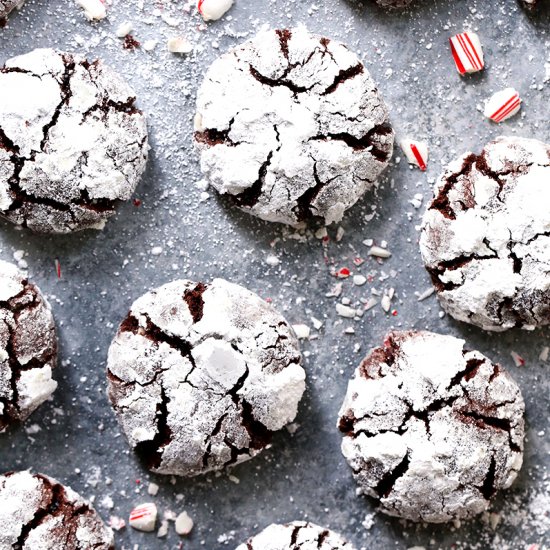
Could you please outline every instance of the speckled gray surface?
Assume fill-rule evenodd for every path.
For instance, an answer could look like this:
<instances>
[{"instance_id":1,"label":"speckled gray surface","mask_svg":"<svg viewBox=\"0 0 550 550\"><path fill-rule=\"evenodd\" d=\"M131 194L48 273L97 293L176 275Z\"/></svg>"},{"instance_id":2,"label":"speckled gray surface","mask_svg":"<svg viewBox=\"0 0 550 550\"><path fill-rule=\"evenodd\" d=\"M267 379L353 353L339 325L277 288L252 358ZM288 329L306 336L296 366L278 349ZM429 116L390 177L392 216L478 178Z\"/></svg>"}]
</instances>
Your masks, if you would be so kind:
<instances>
[{"instance_id":1,"label":"speckled gray surface","mask_svg":"<svg viewBox=\"0 0 550 550\"><path fill-rule=\"evenodd\" d=\"M549 366L537 358L543 347L550 344L550 330L489 334L442 317L435 296L418 303L416 295L431 286L419 257L417 228L424 205L416 210L409 202L419 192L428 201L431 185L444 163L467 149L479 151L487 140L503 132L550 141L548 109L550 82L545 82L545 63L550 63L549 5L529 18L513 0L425 1L411 12L387 14L365 1L238 0L228 17L203 29L198 15L184 12L186 2L117 0L109 7L107 20L91 26L72 0L29 0L0 33L0 61L35 47L53 46L101 57L125 74L139 94L139 105L148 113L152 147L147 173L136 194L143 205L125 204L103 232L57 237L36 236L0 222L0 257L12 261L15 250L25 250L30 274L51 300L60 333L62 363L56 373L60 384L53 401L44 405L25 426L0 438L0 470L34 468L67 483L84 496L92 497L104 519L113 513L126 518L133 505L150 499L145 488L152 479L162 487L154 500L161 510L188 511L196 523L191 537L181 540L172 530L165 540L127 528L116 535L118 548L179 548L231 548L269 523L305 518L339 531L360 547L376 550L408 547L525 549L534 542L547 549L550 545L549 444ZM201 201L197 155L191 141L194 96L201 75L219 52L253 34L263 23L279 27L304 23L312 30L344 41L364 59L389 104L396 133L429 140L432 154L427 175L409 168L404 161L390 165L377 198L366 198L348 212L341 226L345 231L340 242L335 242L336 228L329 228L330 241L325 246L310 233L296 240L293 233L238 212L213 195ZM148 474L129 451L106 399L105 360L109 342L132 301L146 290L177 277L206 280L222 275L266 297L294 323L311 324L311 315L324 321L314 340L303 345L309 387L299 413L297 433L279 433L270 451L232 470L238 484L222 474L182 482ZM526 462L517 484L494 503L494 514L461 526L416 526L375 514L373 503L355 495L355 483L339 450L340 440L335 423L348 378L368 348L378 344L389 327L429 329L464 337L468 344L507 366L523 390L527 408ZM363 287L344 279L342 295L357 305L375 289L395 288L394 317L376 306L356 322L336 316L336 298L325 296L337 282L331 272L343 266L374 278ZM447 45L448 36L465 28L476 29L482 38L488 67L484 73L462 80L456 72ZM482 100L506 85L516 86L525 101L521 114L497 127L485 120L479 110ZM132 20L138 41L160 40L153 52L125 50L114 34L119 23ZM181 34L191 39L196 51L186 58L167 53L166 38ZM381 265L369 257L363 239L386 240L393 255ZM525 358L525 366L516 368L509 353L513 350ZM179 27L170 27L159 14L169 14L180 19ZM54 258L61 261L62 279L55 275ZM281 261L274 267L265 262L272 254ZM367 259L359 268L352 264L355 256ZM361 524L368 514L372 526L366 530ZM369 221L373 203L378 205L375 218ZM32 434L25 430L36 424L42 429ZM113 499L115 509L109 510L105 496ZM163 247L160 255L150 253L154 247Z\"/></svg>"}]
</instances>

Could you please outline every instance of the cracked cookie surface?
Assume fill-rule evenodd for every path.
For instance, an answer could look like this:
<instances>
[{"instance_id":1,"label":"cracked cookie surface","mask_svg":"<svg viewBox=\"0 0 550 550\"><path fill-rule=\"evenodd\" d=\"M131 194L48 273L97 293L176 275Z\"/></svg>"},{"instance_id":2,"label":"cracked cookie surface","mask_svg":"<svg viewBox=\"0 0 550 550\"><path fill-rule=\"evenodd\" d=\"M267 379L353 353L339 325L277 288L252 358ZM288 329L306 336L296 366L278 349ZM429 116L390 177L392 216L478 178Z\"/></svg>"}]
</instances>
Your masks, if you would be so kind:
<instances>
[{"instance_id":1,"label":"cracked cookie surface","mask_svg":"<svg viewBox=\"0 0 550 550\"><path fill-rule=\"evenodd\" d=\"M234 203L242 209L265 220L295 225L310 218L320 218L327 224L337 221L367 191L375 187L378 176L387 165L392 154L394 134L389 122L387 109L370 75L356 55L340 43L310 34L304 27L290 30L262 31L256 37L224 54L210 67L198 92L195 140L201 154L201 168L208 181L219 193L229 195Z\"/></svg>"},{"instance_id":2,"label":"cracked cookie surface","mask_svg":"<svg viewBox=\"0 0 550 550\"><path fill-rule=\"evenodd\" d=\"M349 384L345 400L340 411L339 428L343 435L342 450L362 491L380 502L380 510L387 514L415 521L438 523L471 517L485 510L494 494L512 484L522 464L524 428L524 403L518 386L504 370L477 351L464 351L464 340L427 332L411 332L389 333L382 347L373 349L358 368Z\"/></svg>"},{"instance_id":3,"label":"cracked cookie surface","mask_svg":"<svg viewBox=\"0 0 550 550\"><path fill-rule=\"evenodd\" d=\"M108 367L109 397L128 441L149 468L156 473L194 476L248 460L270 445L272 433L294 420L299 402L305 389L305 373L302 367L298 342L290 326L272 307L255 294L239 286L216 278L210 285L182 280L169 283L144 295L133 304L127 318L123 321L109 350Z\"/></svg>"},{"instance_id":4,"label":"cracked cookie surface","mask_svg":"<svg viewBox=\"0 0 550 550\"><path fill-rule=\"evenodd\" d=\"M88 228L101 229L108 218L114 214L117 203L130 198L145 168L148 149L145 117L135 106L135 94L120 77L100 61L89 62L82 57L47 49L40 49L9 60L0 71L0 215L14 223L41 233L65 233Z\"/></svg>"},{"instance_id":5,"label":"cracked cookie surface","mask_svg":"<svg viewBox=\"0 0 550 550\"><path fill-rule=\"evenodd\" d=\"M0 477L0 548L20 550L114 550L114 539L112 531L106 527L95 510L74 491L51 478L41 474L33 474L27 471L6 473Z\"/></svg>"},{"instance_id":6,"label":"cracked cookie surface","mask_svg":"<svg viewBox=\"0 0 550 550\"><path fill-rule=\"evenodd\" d=\"M500 331L515 327L532 328L550 323L550 207L550 146L537 140L512 137L500 137L488 144L479 155L469 153L452 162L436 186L433 200L425 213L420 240L421 253L443 308L456 319L476 325L486 330Z\"/></svg>"},{"instance_id":7,"label":"cracked cookie surface","mask_svg":"<svg viewBox=\"0 0 550 550\"><path fill-rule=\"evenodd\" d=\"M2 27L5 23L9 14L15 9L19 9L23 5L25 0L0 0L0 27Z\"/></svg>"},{"instance_id":8,"label":"cracked cookie surface","mask_svg":"<svg viewBox=\"0 0 550 550\"><path fill-rule=\"evenodd\" d=\"M52 370L56 367L57 355L57 341L54 322L50 307L37 286L30 282L24 274L12 264L0 260L0 432L5 431L9 426L23 421L56 391L57 384L52 378Z\"/></svg>"},{"instance_id":9,"label":"cracked cookie surface","mask_svg":"<svg viewBox=\"0 0 550 550\"><path fill-rule=\"evenodd\" d=\"M284 525L272 524L258 534L251 538L245 543L238 546L236 550L354 550L354 547L341 536L330 530L318 526L310 522L296 521Z\"/></svg>"}]
</instances>

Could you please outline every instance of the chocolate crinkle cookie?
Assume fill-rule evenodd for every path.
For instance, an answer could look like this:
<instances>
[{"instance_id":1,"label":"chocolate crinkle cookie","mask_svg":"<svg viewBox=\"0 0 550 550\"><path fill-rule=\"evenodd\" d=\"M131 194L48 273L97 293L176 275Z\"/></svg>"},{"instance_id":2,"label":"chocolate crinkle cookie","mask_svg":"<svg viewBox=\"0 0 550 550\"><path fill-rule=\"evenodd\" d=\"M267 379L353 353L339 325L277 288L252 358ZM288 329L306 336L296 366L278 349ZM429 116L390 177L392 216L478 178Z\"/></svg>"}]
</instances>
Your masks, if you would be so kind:
<instances>
[{"instance_id":1,"label":"chocolate crinkle cookie","mask_svg":"<svg viewBox=\"0 0 550 550\"><path fill-rule=\"evenodd\" d=\"M317 36L300 27L292 30L262 31L254 38L222 55L210 68L198 92L195 139L201 154L201 168L208 181L219 193L229 195L240 208L265 220L295 225L311 218L318 218L328 224L335 222L367 191L375 187L379 175L389 162L393 150L394 133L389 123L387 109L371 77L358 57L341 43Z\"/></svg>"},{"instance_id":2,"label":"chocolate crinkle cookie","mask_svg":"<svg viewBox=\"0 0 550 550\"><path fill-rule=\"evenodd\" d=\"M247 542L238 546L237 550L354 550L353 546L339 535L328 529L323 528L309 522L296 521L284 525L272 524L255 536L250 538Z\"/></svg>"},{"instance_id":3,"label":"chocolate crinkle cookie","mask_svg":"<svg viewBox=\"0 0 550 550\"><path fill-rule=\"evenodd\" d=\"M211 284L196 283L184 280L174 281L144 295L133 304L129 314L121 325L109 351L108 362L109 396L121 426L131 445L149 468L156 473L193 476L248 460L270 444L272 432L281 429L295 418L298 405L305 388L305 377L297 340L290 326L270 305L248 290L216 278Z\"/></svg>"},{"instance_id":4,"label":"chocolate crinkle cookie","mask_svg":"<svg viewBox=\"0 0 550 550\"><path fill-rule=\"evenodd\" d=\"M0 71L0 215L14 223L42 233L65 233L88 228L101 229L119 202L130 198L144 170L148 151L146 118L135 106L135 94L120 77L100 61L89 62L82 57L47 49L40 49L9 60Z\"/></svg>"},{"instance_id":5,"label":"chocolate crinkle cookie","mask_svg":"<svg viewBox=\"0 0 550 550\"><path fill-rule=\"evenodd\" d=\"M362 491L380 502L380 511L409 520L438 523L471 517L487 509L490 501L497 491L509 487L516 477L522 463L524 428L524 403L518 386L504 370L477 351L465 351L463 340L427 332L396 332L388 334L383 346L372 350L356 370L340 412L339 428L343 435L342 450Z\"/></svg>"},{"instance_id":6,"label":"chocolate crinkle cookie","mask_svg":"<svg viewBox=\"0 0 550 550\"><path fill-rule=\"evenodd\" d=\"M52 379L52 372L57 360L57 341L54 322L50 307L37 286L28 281L27 277L12 264L0 260L0 433L13 424L24 421L36 408L50 397L57 387L57 383Z\"/></svg>"},{"instance_id":7,"label":"chocolate crinkle cookie","mask_svg":"<svg viewBox=\"0 0 550 550\"><path fill-rule=\"evenodd\" d=\"M512 137L500 137L488 144L479 155L468 153L451 163L436 186L434 198L425 213L420 241L421 252L427 269L431 276L443 308L456 319L476 325L486 330L500 331L514 327L531 328L550 323L550 290L548 274L550 267L550 146L537 140Z\"/></svg>"},{"instance_id":8,"label":"chocolate crinkle cookie","mask_svg":"<svg viewBox=\"0 0 550 550\"><path fill-rule=\"evenodd\" d=\"M6 473L0 477L0 549L29 550L115 550L113 532L106 527L95 510L74 491L51 478L41 474L33 474L27 471Z\"/></svg>"}]
</instances>

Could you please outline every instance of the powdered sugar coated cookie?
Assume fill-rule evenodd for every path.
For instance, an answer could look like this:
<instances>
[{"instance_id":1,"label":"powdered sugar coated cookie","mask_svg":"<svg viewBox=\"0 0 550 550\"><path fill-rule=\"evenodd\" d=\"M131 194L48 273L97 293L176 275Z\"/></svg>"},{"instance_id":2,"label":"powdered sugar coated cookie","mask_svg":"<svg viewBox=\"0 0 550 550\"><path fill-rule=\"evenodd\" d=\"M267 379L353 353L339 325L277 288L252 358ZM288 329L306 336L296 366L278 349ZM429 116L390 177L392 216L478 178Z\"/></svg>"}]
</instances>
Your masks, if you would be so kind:
<instances>
[{"instance_id":1,"label":"powdered sugar coated cookie","mask_svg":"<svg viewBox=\"0 0 550 550\"><path fill-rule=\"evenodd\" d=\"M489 330L499 331L515 327L532 328L550 323L550 208L550 146L537 140L512 137L501 137L489 143L479 155L469 153L451 163L435 188L435 197L425 213L420 242L422 255L444 309L455 318Z\"/></svg>"},{"instance_id":2,"label":"powdered sugar coated cookie","mask_svg":"<svg viewBox=\"0 0 550 550\"><path fill-rule=\"evenodd\" d=\"M106 220L113 215L117 202L130 198L145 167L148 149L145 117L135 106L135 94L119 76L99 61L89 62L84 58L48 49L40 49L9 60L0 71L0 214L12 222L38 232L63 233L88 228L102 228Z\"/></svg>"},{"instance_id":3,"label":"powdered sugar coated cookie","mask_svg":"<svg viewBox=\"0 0 550 550\"><path fill-rule=\"evenodd\" d=\"M198 92L195 139L201 154L201 168L211 185L219 192L230 196L240 208L265 220L295 225L312 217L318 217L328 224L340 220L345 212L366 192L376 186L377 178L387 165L392 153L394 135L388 120L388 113L374 82L356 55L340 43L310 34L304 27L290 30L262 31L256 37L221 56L210 68Z\"/></svg>"},{"instance_id":4,"label":"powdered sugar coated cookie","mask_svg":"<svg viewBox=\"0 0 550 550\"><path fill-rule=\"evenodd\" d=\"M471 517L485 510L496 492L511 485L522 465L524 426L524 403L518 386L504 370L477 351L465 351L463 340L427 332L394 332L387 336L383 346L373 349L355 372L340 412L339 428L343 434L342 451L353 471L354 477L365 494L379 500L381 512L411 520L437 523Z\"/></svg>"},{"instance_id":5,"label":"powdered sugar coated cookie","mask_svg":"<svg viewBox=\"0 0 550 550\"><path fill-rule=\"evenodd\" d=\"M57 387L57 383L52 379L52 370L56 367L57 355L57 341L54 322L50 307L37 286L29 282L26 276L12 264L0 260L0 433L15 423L24 421L41 404L50 397Z\"/></svg>"},{"instance_id":6,"label":"powdered sugar coated cookie","mask_svg":"<svg viewBox=\"0 0 550 550\"><path fill-rule=\"evenodd\" d=\"M126 320L122 323L109 351L108 363L109 395L119 421L131 445L153 471L158 473L192 476L248 460L269 445L272 433L294 420L305 386L305 373L302 367L298 342L289 325L271 306L246 289L216 278L211 284L175 281L148 293L134 303Z\"/></svg>"}]
</instances>

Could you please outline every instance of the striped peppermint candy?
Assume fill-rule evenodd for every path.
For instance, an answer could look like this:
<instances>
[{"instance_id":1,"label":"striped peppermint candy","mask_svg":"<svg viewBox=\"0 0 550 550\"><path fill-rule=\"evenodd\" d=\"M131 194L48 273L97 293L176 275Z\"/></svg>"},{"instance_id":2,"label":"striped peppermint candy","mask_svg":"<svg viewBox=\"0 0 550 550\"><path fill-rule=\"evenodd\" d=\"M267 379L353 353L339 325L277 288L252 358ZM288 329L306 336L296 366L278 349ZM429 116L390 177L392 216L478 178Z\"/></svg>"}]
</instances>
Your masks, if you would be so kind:
<instances>
[{"instance_id":1,"label":"striped peppermint candy","mask_svg":"<svg viewBox=\"0 0 550 550\"><path fill-rule=\"evenodd\" d=\"M154 531L158 512L157 507L154 503L144 503L133 509L130 514L129 519L129 523L131 527L139 531L150 532Z\"/></svg>"},{"instance_id":2,"label":"striped peppermint candy","mask_svg":"<svg viewBox=\"0 0 550 550\"><path fill-rule=\"evenodd\" d=\"M428 154L428 145L424 142L417 141L407 138L400 140L400 145L409 163L418 166L423 171L427 170Z\"/></svg>"},{"instance_id":3,"label":"striped peppermint candy","mask_svg":"<svg viewBox=\"0 0 550 550\"><path fill-rule=\"evenodd\" d=\"M216 20L220 19L231 7L233 4L233 0L198 0L197 8L199 12L202 16L205 21Z\"/></svg>"},{"instance_id":4,"label":"striped peppermint candy","mask_svg":"<svg viewBox=\"0 0 550 550\"><path fill-rule=\"evenodd\" d=\"M513 88L507 88L494 94L486 103L484 111L484 115L496 123L502 122L518 113L521 107L521 99L518 92Z\"/></svg>"},{"instance_id":5,"label":"striped peppermint candy","mask_svg":"<svg viewBox=\"0 0 550 550\"><path fill-rule=\"evenodd\" d=\"M457 69L461 75L468 74L480 71L484 68L484 58L481 43L477 34L472 32L466 32L450 37L450 44L452 53Z\"/></svg>"}]
</instances>

